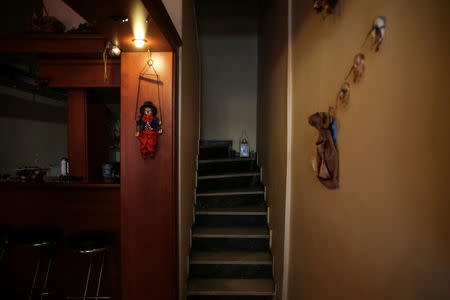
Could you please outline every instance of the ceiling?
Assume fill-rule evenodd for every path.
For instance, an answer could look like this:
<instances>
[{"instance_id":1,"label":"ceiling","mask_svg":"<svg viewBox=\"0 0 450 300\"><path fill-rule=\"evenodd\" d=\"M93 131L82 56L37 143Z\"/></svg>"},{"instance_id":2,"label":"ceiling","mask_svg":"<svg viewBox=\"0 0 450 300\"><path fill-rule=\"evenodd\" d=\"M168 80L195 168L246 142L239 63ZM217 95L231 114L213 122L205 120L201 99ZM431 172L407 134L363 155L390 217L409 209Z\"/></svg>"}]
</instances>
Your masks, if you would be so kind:
<instances>
[{"instance_id":1,"label":"ceiling","mask_svg":"<svg viewBox=\"0 0 450 300\"><path fill-rule=\"evenodd\" d=\"M172 51L172 48L153 18L152 18L141 0L130 0L126 1L114 0L65 0L66 3L85 19L90 23L94 25L99 33L105 35L106 39L112 41L124 51L146 51L149 49L152 51ZM131 41L136 38L145 38L147 41L143 48L137 48ZM122 22L121 17L127 18L128 22Z\"/></svg>"}]
</instances>

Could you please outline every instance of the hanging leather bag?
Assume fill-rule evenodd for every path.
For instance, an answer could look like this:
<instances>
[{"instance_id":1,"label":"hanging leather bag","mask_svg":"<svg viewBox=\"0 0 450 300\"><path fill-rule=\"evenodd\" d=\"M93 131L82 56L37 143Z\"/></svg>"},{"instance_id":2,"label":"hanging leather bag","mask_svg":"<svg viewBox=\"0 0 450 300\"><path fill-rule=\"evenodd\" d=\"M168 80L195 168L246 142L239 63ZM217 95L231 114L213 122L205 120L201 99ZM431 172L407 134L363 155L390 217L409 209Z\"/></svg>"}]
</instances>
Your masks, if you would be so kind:
<instances>
[{"instance_id":1,"label":"hanging leather bag","mask_svg":"<svg viewBox=\"0 0 450 300\"><path fill-rule=\"evenodd\" d=\"M319 136L316 142L316 168L319 181L325 186L330 189L334 189L338 188L338 173L339 165L338 152L334 143L330 129L330 117L328 113L322 112L318 112L308 117L309 124L319 130Z\"/></svg>"}]
</instances>

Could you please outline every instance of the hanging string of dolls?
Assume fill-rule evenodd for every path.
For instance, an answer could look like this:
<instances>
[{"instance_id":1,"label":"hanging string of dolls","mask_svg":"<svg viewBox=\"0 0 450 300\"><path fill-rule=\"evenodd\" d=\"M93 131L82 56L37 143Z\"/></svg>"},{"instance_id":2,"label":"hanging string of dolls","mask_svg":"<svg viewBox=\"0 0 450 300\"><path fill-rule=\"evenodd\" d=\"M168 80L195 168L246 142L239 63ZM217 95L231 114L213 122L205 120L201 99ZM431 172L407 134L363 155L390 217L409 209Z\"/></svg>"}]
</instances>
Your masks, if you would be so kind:
<instances>
[{"instance_id":1,"label":"hanging string of dolls","mask_svg":"<svg viewBox=\"0 0 450 300\"><path fill-rule=\"evenodd\" d=\"M154 63L152 58L152 54L149 49L147 59L145 65L139 74L137 93L135 114L136 124L136 136L140 143L140 150L142 158L154 158L157 146L157 137L163 133L162 127L163 115L163 110L161 104L161 100L160 85L162 84L159 75L154 67ZM158 113L158 108L154 105L152 101L145 101L139 108L140 100L140 96L141 84L143 81L155 83L157 87L157 97L159 109L159 114L160 118L157 117Z\"/></svg>"},{"instance_id":2,"label":"hanging string of dolls","mask_svg":"<svg viewBox=\"0 0 450 300\"><path fill-rule=\"evenodd\" d=\"M351 84L348 80L351 74L353 74L353 83L358 83L361 79L365 70L365 54L359 53L354 56L353 63L339 90L335 100L335 104L329 107L328 113L320 112L311 115L308 120L309 124L319 130L319 136L316 142L316 153L312 162L314 170L320 182L328 188L333 189L338 188L339 184L338 180L339 166L338 150L336 145L337 137L337 130L336 117L339 106L345 107L349 104ZM384 17L379 16L374 20L372 26L367 35L363 44L363 48L369 38L373 39L371 47L378 52L385 35L386 22ZM329 14L333 12L337 1L324 1L314 1L314 8L319 12L325 11Z\"/></svg>"}]
</instances>

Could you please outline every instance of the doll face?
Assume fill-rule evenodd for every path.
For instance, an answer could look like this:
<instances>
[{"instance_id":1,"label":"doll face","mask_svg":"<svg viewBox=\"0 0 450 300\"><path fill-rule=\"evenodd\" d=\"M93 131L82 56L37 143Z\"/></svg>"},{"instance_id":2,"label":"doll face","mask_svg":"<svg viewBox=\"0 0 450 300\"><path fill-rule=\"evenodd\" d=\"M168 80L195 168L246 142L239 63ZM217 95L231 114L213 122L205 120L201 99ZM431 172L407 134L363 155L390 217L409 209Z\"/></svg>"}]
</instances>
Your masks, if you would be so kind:
<instances>
[{"instance_id":1,"label":"doll face","mask_svg":"<svg viewBox=\"0 0 450 300\"><path fill-rule=\"evenodd\" d=\"M144 111L145 115L148 116L152 113L150 108L148 107L146 107Z\"/></svg>"}]
</instances>

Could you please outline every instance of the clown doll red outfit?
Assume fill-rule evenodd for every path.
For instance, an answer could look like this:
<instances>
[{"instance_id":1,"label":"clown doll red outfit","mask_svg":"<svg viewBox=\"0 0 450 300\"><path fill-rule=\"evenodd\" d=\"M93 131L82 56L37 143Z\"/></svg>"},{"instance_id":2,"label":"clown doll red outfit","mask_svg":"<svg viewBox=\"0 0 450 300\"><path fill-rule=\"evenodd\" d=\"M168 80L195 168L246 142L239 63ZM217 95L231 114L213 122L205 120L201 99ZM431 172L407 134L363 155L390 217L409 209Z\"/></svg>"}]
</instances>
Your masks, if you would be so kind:
<instances>
[{"instance_id":1,"label":"clown doll red outfit","mask_svg":"<svg viewBox=\"0 0 450 300\"><path fill-rule=\"evenodd\" d=\"M136 123L139 127L139 132L137 133L137 137L141 143L140 148L141 155L145 160L149 155L152 159L155 155L157 143L157 136L162 133L162 129L160 127L162 123L157 117L156 119L157 110L152 102L145 102L140 108L140 119Z\"/></svg>"}]
</instances>

